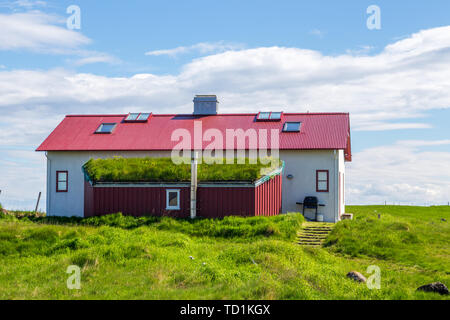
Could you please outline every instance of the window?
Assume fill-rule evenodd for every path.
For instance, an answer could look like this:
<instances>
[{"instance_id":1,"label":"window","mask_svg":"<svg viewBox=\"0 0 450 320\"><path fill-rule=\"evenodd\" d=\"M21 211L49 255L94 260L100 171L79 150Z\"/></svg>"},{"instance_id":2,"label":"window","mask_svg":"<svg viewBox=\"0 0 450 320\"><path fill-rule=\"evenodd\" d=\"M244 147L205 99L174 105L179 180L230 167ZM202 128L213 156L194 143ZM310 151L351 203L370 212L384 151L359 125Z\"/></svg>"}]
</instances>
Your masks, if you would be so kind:
<instances>
[{"instance_id":1,"label":"window","mask_svg":"<svg viewBox=\"0 0 450 320\"><path fill-rule=\"evenodd\" d=\"M167 189L166 192L166 209L169 210L179 210L180 208L180 190L178 189Z\"/></svg>"},{"instance_id":2,"label":"window","mask_svg":"<svg viewBox=\"0 0 450 320\"><path fill-rule=\"evenodd\" d=\"M140 114L138 113L129 113L127 117L126 116L125 121L134 121L138 118Z\"/></svg>"},{"instance_id":3,"label":"window","mask_svg":"<svg viewBox=\"0 0 450 320\"><path fill-rule=\"evenodd\" d=\"M150 115L150 113L141 113L137 119L137 121L147 121Z\"/></svg>"},{"instance_id":4,"label":"window","mask_svg":"<svg viewBox=\"0 0 450 320\"><path fill-rule=\"evenodd\" d=\"M301 123L302 122L285 122L283 128L283 132L298 132L300 131Z\"/></svg>"},{"instance_id":5,"label":"window","mask_svg":"<svg viewBox=\"0 0 450 320\"><path fill-rule=\"evenodd\" d=\"M260 112L257 117L257 120L265 120L269 119L270 115L270 112Z\"/></svg>"},{"instance_id":6,"label":"window","mask_svg":"<svg viewBox=\"0 0 450 320\"><path fill-rule=\"evenodd\" d=\"M56 192L67 192L68 190L68 171L57 171L56 174Z\"/></svg>"},{"instance_id":7,"label":"window","mask_svg":"<svg viewBox=\"0 0 450 320\"><path fill-rule=\"evenodd\" d=\"M316 170L316 192L329 192L329 171L327 170Z\"/></svg>"},{"instance_id":8,"label":"window","mask_svg":"<svg viewBox=\"0 0 450 320\"><path fill-rule=\"evenodd\" d=\"M129 113L124 120L124 122L147 122L149 118L152 114L150 113Z\"/></svg>"},{"instance_id":9,"label":"window","mask_svg":"<svg viewBox=\"0 0 450 320\"><path fill-rule=\"evenodd\" d=\"M270 120L280 120L281 118L281 114L283 113L279 112L271 112L270 116L269 117Z\"/></svg>"},{"instance_id":10,"label":"window","mask_svg":"<svg viewBox=\"0 0 450 320\"><path fill-rule=\"evenodd\" d=\"M257 121L280 121L282 116L282 112L259 112L256 118Z\"/></svg>"},{"instance_id":11,"label":"window","mask_svg":"<svg viewBox=\"0 0 450 320\"><path fill-rule=\"evenodd\" d=\"M99 133L106 134L112 133L112 132L116 126L116 123L102 123L97 129L95 132L95 133Z\"/></svg>"}]
</instances>

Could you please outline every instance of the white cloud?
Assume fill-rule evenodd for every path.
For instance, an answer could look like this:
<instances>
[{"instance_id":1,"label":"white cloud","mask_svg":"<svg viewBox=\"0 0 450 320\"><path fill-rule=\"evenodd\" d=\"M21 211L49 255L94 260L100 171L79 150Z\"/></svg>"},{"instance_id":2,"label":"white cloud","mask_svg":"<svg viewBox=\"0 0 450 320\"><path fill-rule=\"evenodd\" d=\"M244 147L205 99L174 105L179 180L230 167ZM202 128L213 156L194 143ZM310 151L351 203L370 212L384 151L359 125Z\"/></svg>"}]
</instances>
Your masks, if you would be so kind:
<instances>
[{"instance_id":1,"label":"white cloud","mask_svg":"<svg viewBox=\"0 0 450 320\"><path fill-rule=\"evenodd\" d=\"M370 53L376 47L365 45L361 45L354 49L350 49L346 50L346 53L350 55L366 55Z\"/></svg>"},{"instance_id":2,"label":"white cloud","mask_svg":"<svg viewBox=\"0 0 450 320\"><path fill-rule=\"evenodd\" d=\"M169 49L155 50L144 53L149 56L160 56L165 55L173 57L183 54L193 53L206 54L222 52L226 51L233 50L243 49L244 46L239 44L231 44L222 41L218 42L210 43L207 42L199 43L189 46L180 46L175 48Z\"/></svg>"},{"instance_id":3,"label":"white cloud","mask_svg":"<svg viewBox=\"0 0 450 320\"><path fill-rule=\"evenodd\" d=\"M24 7L28 9L36 7L44 7L48 4L44 1L41 1L37 0L33 1L29 0L17 0L12 3L13 6Z\"/></svg>"},{"instance_id":4,"label":"white cloud","mask_svg":"<svg viewBox=\"0 0 450 320\"><path fill-rule=\"evenodd\" d=\"M400 141L393 145L375 147L366 149L353 155L353 161L347 165L347 181L346 198L348 203L359 204L382 204L386 201L393 203L424 205L445 204L450 200L450 170L448 165L450 161L450 152L424 151L419 147L437 145L450 144L450 140L428 141Z\"/></svg>"},{"instance_id":5,"label":"white cloud","mask_svg":"<svg viewBox=\"0 0 450 320\"><path fill-rule=\"evenodd\" d=\"M436 146L448 145L450 144L450 140L448 139L444 140L435 140L431 141L423 140L405 140L399 141L399 144L402 145L412 147L417 147Z\"/></svg>"},{"instance_id":6,"label":"white cloud","mask_svg":"<svg viewBox=\"0 0 450 320\"><path fill-rule=\"evenodd\" d=\"M42 54L60 54L64 55L75 56L76 58L71 60L75 66L79 66L94 63L108 63L112 64L119 63L119 59L108 54L84 49L84 47L92 43L92 40L77 31L66 29L66 20L62 17L45 13L38 11L27 11L23 12L10 14L0 14L0 50L7 51L15 51L24 50ZM37 5L44 5L37 1L19 1L16 5L24 7L28 9Z\"/></svg>"},{"instance_id":7,"label":"white cloud","mask_svg":"<svg viewBox=\"0 0 450 320\"><path fill-rule=\"evenodd\" d=\"M362 124L362 123L355 126L354 130L357 131L381 131L392 130L413 129L426 129L431 128L433 127L429 124L425 123L384 123L380 122L380 123L373 122L366 125Z\"/></svg>"},{"instance_id":8,"label":"white cloud","mask_svg":"<svg viewBox=\"0 0 450 320\"><path fill-rule=\"evenodd\" d=\"M45 201L46 197L45 186L45 180L46 174L43 157L44 158L43 154L39 154L28 149L0 149L0 174L2 178L0 181L0 203L7 208L14 208L24 210L34 210L37 198L39 192L43 192L39 208L41 210L45 210Z\"/></svg>"},{"instance_id":9,"label":"white cloud","mask_svg":"<svg viewBox=\"0 0 450 320\"><path fill-rule=\"evenodd\" d=\"M99 53L88 51L90 52L83 53L84 57L74 60L73 63L76 66L81 66L89 64L100 63L102 63L117 64L121 62L121 60L115 57L105 53Z\"/></svg>"},{"instance_id":10,"label":"white cloud","mask_svg":"<svg viewBox=\"0 0 450 320\"><path fill-rule=\"evenodd\" d=\"M309 34L316 36L320 38L323 38L325 34L326 33L318 29L314 29L310 31Z\"/></svg>"},{"instance_id":11,"label":"white cloud","mask_svg":"<svg viewBox=\"0 0 450 320\"><path fill-rule=\"evenodd\" d=\"M336 56L326 56L317 51L280 47L260 48L225 52L195 59L183 67L180 73L172 75L139 74L129 77L110 77L85 73L75 73L60 69L44 71L16 70L0 70L0 148L19 146L30 149L37 147L64 116L71 113L121 113L144 110L160 113L187 113L192 111L193 94L212 93L219 95L221 112L255 112L261 109L281 109L287 112L324 111L350 111L353 130L425 129L431 126L423 118L432 109L450 108L450 26L422 31L388 46L381 53L370 56L347 54ZM403 143L356 153L349 175L349 197L362 202L382 201L396 190L410 190L404 194L419 195L419 190L428 192L433 199L446 198L448 175L448 154L416 150L419 146ZM383 189L385 177L396 177L386 185ZM17 182L13 180L1 180L9 186ZM442 175L429 170L441 167ZM412 172L417 172L420 179L414 180ZM34 199L34 195L29 194L27 199ZM392 174L393 169L398 170L399 174ZM402 169L403 161L407 170Z\"/></svg>"},{"instance_id":12,"label":"white cloud","mask_svg":"<svg viewBox=\"0 0 450 320\"><path fill-rule=\"evenodd\" d=\"M61 18L40 12L25 12L27 13L0 14L0 50L13 50L24 49L38 52L51 53L70 53L82 46L91 43L91 40L80 33L65 28L61 23Z\"/></svg>"}]
</instances>

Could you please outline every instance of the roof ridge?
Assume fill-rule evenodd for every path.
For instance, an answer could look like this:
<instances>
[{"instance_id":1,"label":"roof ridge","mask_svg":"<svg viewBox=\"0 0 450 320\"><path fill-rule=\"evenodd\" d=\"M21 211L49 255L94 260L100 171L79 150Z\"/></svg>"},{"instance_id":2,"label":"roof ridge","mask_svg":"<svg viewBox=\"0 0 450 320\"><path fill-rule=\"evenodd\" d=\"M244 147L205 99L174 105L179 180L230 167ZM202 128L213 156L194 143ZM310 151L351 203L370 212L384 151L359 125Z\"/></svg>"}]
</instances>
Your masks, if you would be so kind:
<instances>
[{"instance_id":1,"label":"roof ridge","mask_svg":"<svg viewBox=\"0 0 450 320\"><path fill-rule=\"evenodd\" d=\"M70 115L66 115L66 117L124 117L128 114L72 114ZM283 115L348 115L348 112L318 112L296 113L287 113L283 112ZM209 115L204 115L205 117L218 116L255 116L259 113L221 113L223 114ZM189 113L181 114L154 114L153 112L153 117L183 116L204 117L200 115L196 115Z\"/></svg>"}]
</instances>

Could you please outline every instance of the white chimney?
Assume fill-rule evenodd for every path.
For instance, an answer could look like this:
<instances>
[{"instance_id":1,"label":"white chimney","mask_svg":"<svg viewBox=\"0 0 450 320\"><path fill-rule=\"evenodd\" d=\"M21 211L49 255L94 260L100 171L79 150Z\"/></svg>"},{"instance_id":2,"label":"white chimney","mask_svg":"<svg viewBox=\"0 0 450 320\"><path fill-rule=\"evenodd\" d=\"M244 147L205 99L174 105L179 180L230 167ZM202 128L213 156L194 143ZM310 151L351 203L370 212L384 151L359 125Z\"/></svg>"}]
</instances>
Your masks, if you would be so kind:
<instances>
[{"instance_id":1,"label":"white chimney","mask_svg":"<svg viewBox=\"0 0 450 320\"><path fill-rule=\"evenodd\" d=\"M218 112L218 101L216 95L196 95L193 100L194 104L194 115L216 115Z\"/></svg>"}]
</instances>

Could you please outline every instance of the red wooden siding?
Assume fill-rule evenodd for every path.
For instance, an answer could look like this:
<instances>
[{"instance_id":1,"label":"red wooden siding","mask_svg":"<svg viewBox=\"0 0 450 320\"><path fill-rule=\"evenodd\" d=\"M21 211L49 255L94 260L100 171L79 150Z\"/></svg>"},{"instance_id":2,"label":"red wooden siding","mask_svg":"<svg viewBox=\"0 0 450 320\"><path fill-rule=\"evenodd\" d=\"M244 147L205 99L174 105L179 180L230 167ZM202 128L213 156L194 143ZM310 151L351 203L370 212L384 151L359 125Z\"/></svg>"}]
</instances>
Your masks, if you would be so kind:
<instances>
[{"instance_id":1,"label":"red wooden siding","mask_svg":"<svg viewBox=\"0 0 450 320\"><path fill-rule=\"evenodd\" d=\"M256 187L255 194L255 215L265 216L269 216L276 215L281 213L282 186L282 175L278 175Z\"/></svg>"},{"instance_id":2,"label":"red wooden siding","mask_svg":"<svg viewBox=\"0 0 450 320\"><path fill-rule=\"evenodd\" d=\"M89 182L85 182L85 217L121 212L125 215L141 216L145 215L183 217L190 217L190 187L177 187L169 186L165 187L111 186L91 186ZM232 215L241 216L270 216L280 214L281 208L282 176L278 175L255 187L251 185L243 186L220 185L216 186L199 186L197 190L197 216L208 218L219 218ZM180 189L180 210L166 210L166 189Z\"/></svg>"},{"instance_id":3,"label":"red wooden siding","mask_svg":"<svg viewBox=\"0 0 450 320\"><path fill-rule=\"evenodd\" d=\"M94 197L93 199L94 192L93 188L88 181L84 181L84 215L85 217L89 217L94 215L94 209L93 205Z\"/></svg>"},{"instance_id":4,"label":"red wooden siding","mask_svg":"<svg viewBox=\"0 0 450 320\"><path fill-rule=\"evenodd\" d=\"M255 209L254 205L255 191L255 187L198 187L197 192L197 216L208 218L218 218L231 215L244 216L250 216L254 215Z\"/></svg>"},{"instance_id":5,"label":"red wooden siding","mask_svg":"<svg viewBox=\"0 0 450 320\"><path fill-rule=\"evenodd\" d=\"M189 187L100 187L92 187L87 181L85 184L85 216L102 215L120 212L125 215L142 216L146 215L159 216L189 217L190 201L190 191ZM180 189L180 210L166 210L166 189Z\"/></svg>"}]
</instances>

